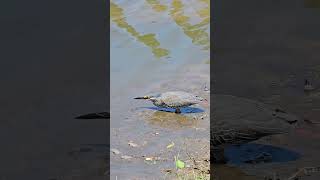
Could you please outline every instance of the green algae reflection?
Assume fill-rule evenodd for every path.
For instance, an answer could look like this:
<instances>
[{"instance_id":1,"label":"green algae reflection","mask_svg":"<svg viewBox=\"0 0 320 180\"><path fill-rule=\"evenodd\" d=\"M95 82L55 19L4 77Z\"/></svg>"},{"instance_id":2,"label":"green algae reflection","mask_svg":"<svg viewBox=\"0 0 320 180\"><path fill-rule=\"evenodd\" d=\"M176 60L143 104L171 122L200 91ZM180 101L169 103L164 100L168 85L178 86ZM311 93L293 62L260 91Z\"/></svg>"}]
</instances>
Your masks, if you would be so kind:
<instances>
[{"instance_id":1,"label":"green algae reflection","mask_svg":"<svg viewBox=\"0 0 320 180\"><path fill-rule=\"evenodd\" d=\"M155 34L148 34L142 35L138 32L135 29L135 28L127 23L123 13L123 9L114 3L112 2L110 2L110 17L112 22L113 22L119 27L126 30L129 33L134 37L140 42L151 48L153 54L158 58L160 58L168 55L169 54L169 50L158 47L160 46L160 42L156 39Z\"/></svg>"},{"instance_id":2,"label":"green algae reflection","mask_svg":"<svg viewBox=\"0 0 320 180\"><path fill-rule=\"evenodd\" d=\"M173 0L172 3L172 7L170 11L170 15L173 19L177 25L181 27L186 35L191 38L193 43L197 45L200 45L204 47L204 50L209 50L210 48L210 39L209 35L206 31L208 24L209 26L210 20L210 1L207 1L201 0L207 4L207 6L203 9L197 11L198 14L202 19L200 23L193 25L189 23L189 17L183 14L184 7L183 3L179 0Z\"/></svg>"},{"instance_id":3,"label":"green algae reflection","mask_svg":"<svg viewBox=\"0 0 320 180\"><path fill-rule=\"evenodd\" d=\"M153 9L157 12L162 12L166 11L168 7L165 5L160 4L159 1L155 0L145 0L152 6L152 10Z\"/></svg>"}]
</instances>

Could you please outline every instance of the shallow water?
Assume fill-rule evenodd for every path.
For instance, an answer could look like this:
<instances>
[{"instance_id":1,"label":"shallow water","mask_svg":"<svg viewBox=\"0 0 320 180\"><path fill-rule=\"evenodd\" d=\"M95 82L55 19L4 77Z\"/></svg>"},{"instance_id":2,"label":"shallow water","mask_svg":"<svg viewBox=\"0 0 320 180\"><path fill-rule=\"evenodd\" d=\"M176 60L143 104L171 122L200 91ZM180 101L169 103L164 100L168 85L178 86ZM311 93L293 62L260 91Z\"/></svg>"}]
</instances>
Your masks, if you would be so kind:
<instances>
[{"instance_id":1,"label":"shallow water","mask_svg":"<svg viewBox=\"0 0 320 180\"><path fill-rule=\"evenodd\" d=\"M208 62L210 58L209 49L210 43L209 34L210 26L209 22L210 18L209 1L198 0L188 1L175 0L171 1L141 0L133 2L126 0L112 0L111 5L111 24L110 31L111 43L110 47L111 59L111 148L117 148L124 155L138 156L162 153L170 159L153 166L144 162L143 158L127 161L111 154L111 178L125 179L134 177L139 178L157 179L165 176L161 169L168 167L174 168L173 155L168 152L161 152L171 142L175 141L176 146L182 146L183 142L180 138L187 138L194 135L194 138L204 138L209 140L209 130L202 133L195 134L195 128L208 127L209 119L202 122L194 121L194 117L209 111L208 107L195 107L185 111L194 111L194 113L183 113L179 115L154 108L151 103L140 100L133 100L134 97L156 92L163 92L169 90L182 90L197 93L194 89L200 90L205 83L209 84L209 67ZM138 144L138 148L128 147L128 141L133 141ZM187 82L183 73L188 73L191 78ZM194 82L192 78L203 78ZM156 132L160 135L155 136L149 135ZM178 153L175 148L172 153Z\"/></svg>"},{"instance_id":2,"label":"shallow water","mask_svg":"<svg viewBox=\"0 0 320 180\"><path fill-rule=\"evenodd\" d=\"M214 93L221 94L229 94L259 101L285 110L302 118L317 120L319 101L319 90L308 95L303 91L304 79L309 79L315 87L319 88L319 50L319 32L320 25L318 21L320 14L318 8L306 8L305 1L296 0L274 1L229 1L216 1L214 14L215 18L214 56L213 77ZM277 172L285 177L292 175L297 167L312 166L318 166L318 155L315 151L319 146L309 134L314 134L315 129L319 130L319 126L312 126L304 125L302 130L291 134L275 136L258 141L258 142L286 149L301 154L301 157L293 161L277 163L266 163L253 166L236 166L250 175L256 175L262 178L269 173ZM308 179L318 179L320 174L314 174ZM223 179L228 179L226 172Z\"/></svg>"}]
</instances>

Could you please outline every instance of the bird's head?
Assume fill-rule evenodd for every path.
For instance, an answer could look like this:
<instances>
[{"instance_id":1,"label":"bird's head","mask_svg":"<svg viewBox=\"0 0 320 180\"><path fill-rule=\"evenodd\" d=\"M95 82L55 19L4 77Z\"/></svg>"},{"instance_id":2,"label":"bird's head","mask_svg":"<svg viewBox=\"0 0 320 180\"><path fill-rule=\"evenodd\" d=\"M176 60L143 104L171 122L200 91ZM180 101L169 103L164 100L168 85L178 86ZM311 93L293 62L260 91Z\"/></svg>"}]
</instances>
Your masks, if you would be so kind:
<instances>
[{"instance_id":1,"label":"bird's head","mask_svg":"<svg viewBox=\"0 0 320 180\"><path fill-rule=\"evenodd\" d=\"M133 99L149 99L153 97L154 96L147 95L145 96L136 97Z\"/></svg>"},{"instance_id":2,"label":"bird's head","mask_svg":"<svg viewBox=\"0 0 320 180\"><path fill-rule=\"evenodd\" d=\"M135 99L141 99L152 100L150 101L156 100L154 99L160 96L160 94L155 94L157 95L147 95L134 98Z\"/></svg>"}]
</instances>

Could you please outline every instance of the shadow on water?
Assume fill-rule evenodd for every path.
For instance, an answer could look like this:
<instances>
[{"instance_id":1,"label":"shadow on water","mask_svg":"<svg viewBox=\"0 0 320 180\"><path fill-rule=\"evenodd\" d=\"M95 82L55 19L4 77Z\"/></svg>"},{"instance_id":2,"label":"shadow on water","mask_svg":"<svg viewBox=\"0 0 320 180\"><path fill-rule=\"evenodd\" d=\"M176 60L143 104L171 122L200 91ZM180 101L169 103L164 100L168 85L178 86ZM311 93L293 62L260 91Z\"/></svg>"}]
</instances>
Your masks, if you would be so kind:
<instances>
[{"instance_id":1,"label":"shadow on water","mask_svg":"<svg viewBox=\"0 0 320 180\"><path fill-rule=\"evenodd\" d=\"M148 123L153 126L156 126L168 129L178 129L189 128L195 126L198 122L198 120L190 116L183 115L170 112L160 111L156 111L156 112L146 115L145 118Z\"/></svg>"},{"instance_id":2,"label":"shadow on water","mask_svg":"<svg viewBox=\"0 0 320 180\"><path fill-rule=\"evenodd\" d=\"M229 147L225 149L225 155L229 161L228 163L230 164L239 165L247 163L253 163L253 161L257 161L257 163L262 162L266 163L270 163L285 162L294 161L300 158L301 156L299 153L286 149L269 145L258 144L252 143L248 143L250 144L245 144L238 146L229 146Z\"/></svg>"},{"instance_id":3,"label":"shadow on water","mask_svg":"<svg viewBox=\"0 0 320 180\"><path fill-rule=\"evenodd\" d=\"M181 108L180 111L181 109L181 114L197 113L201 113L205 111L199 108L193 107L187 107L185 108ZM153 107L142 107L140 108L155 110L155 111L159 111L171 113L175 113L175 109L171 108L167 108Z\"/></svg>"}]
</instances>

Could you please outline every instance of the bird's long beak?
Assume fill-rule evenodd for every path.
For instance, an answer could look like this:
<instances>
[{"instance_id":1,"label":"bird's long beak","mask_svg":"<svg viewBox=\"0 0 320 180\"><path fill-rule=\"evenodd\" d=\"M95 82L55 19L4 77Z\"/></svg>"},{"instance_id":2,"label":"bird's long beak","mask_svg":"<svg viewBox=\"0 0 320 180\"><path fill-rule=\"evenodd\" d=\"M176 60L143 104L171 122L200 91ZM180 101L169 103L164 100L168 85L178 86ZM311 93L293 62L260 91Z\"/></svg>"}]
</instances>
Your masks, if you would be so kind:
<instances>
[{"instance_id":1,"label":"bird's long beak","mask_svg":"<svg viewBox=\"0 0 320 180\"><path fill-rule=\"evenodd\" d=\"M136 97L133 99L149 99L149 96L144 96L142 97Z\"/></svg>"}]
</instances>

